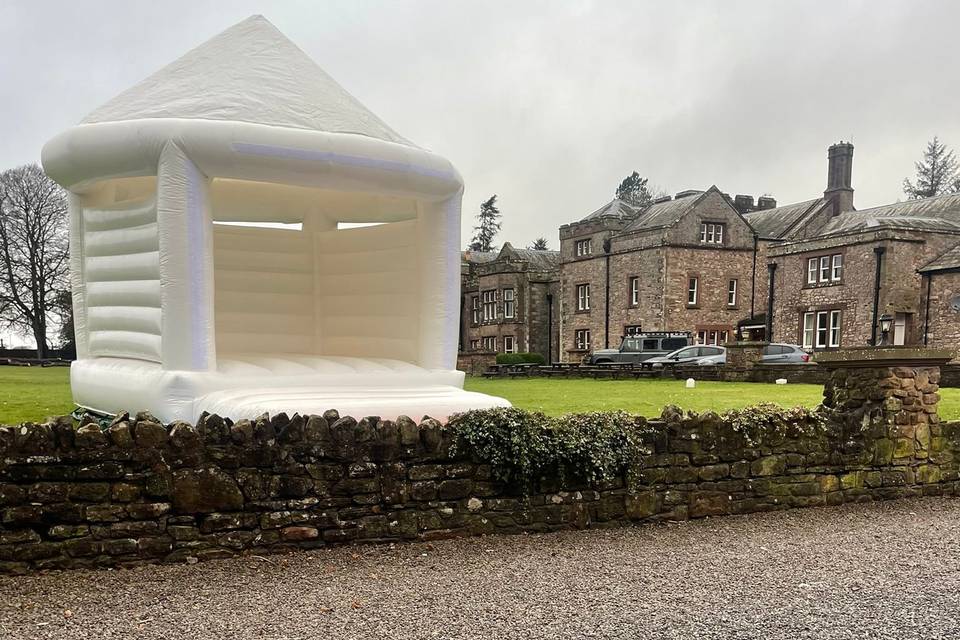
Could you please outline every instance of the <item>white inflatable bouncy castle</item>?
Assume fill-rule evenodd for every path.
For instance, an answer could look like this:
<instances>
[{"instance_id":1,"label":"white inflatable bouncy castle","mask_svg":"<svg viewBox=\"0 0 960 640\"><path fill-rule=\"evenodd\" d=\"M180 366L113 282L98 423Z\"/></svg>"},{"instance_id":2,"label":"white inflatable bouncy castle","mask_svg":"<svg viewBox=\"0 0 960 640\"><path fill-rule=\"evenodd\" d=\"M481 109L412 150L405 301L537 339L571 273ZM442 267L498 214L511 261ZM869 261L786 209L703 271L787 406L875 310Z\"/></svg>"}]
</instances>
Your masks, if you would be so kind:
<instances>
[{"instance_id":1,"label":"white inflatable bouncy castle","mask_svg":"<svg viewBox=\"0 0 960 640\"><path fill-rule=\"evenodd\" d=\"M80 124L52 139L42 151L45 171L70 191L72 286L78 356L70 375L76 404L103 413L146 408L163 420L196 420L204 410L237 419L268 412L317 413L331 408L352 416L430 415L441 420L460 410L508 405L503 399L463 391L463 374L455 370L457 347L461 178L448 161L405 140L359 103L262 17L255 16L225 31L93 112ZM342 223L380 223L349 229Z\"/></svg>"}]
</instances>

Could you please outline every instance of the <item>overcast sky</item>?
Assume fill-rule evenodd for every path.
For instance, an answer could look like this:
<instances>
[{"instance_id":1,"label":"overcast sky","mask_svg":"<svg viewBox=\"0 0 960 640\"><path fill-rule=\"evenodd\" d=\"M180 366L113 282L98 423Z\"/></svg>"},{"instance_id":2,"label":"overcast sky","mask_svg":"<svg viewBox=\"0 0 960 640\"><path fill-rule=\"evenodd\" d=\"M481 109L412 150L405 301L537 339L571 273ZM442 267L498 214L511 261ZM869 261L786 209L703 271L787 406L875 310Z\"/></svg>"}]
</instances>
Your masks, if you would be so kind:
<instances>
[{"instance_id":1,"label":"overcast sky","mask_svg":"<svg viewBox=\"0 0 960 640\"><path fill-rule=\"evenodd\" d=\"M902 199L901 184L928 140L935 134L960 149L960 68L956 38L960 17L958 2L751 2L477 1L369 2L360 0L287 2L201 1L131 2L0 0L0 169L38 160L43 143L101 104L195 46L251 14L262 13L354 95L403 136L452 160L466 180L463 238L466 243L480 201L497 193L504 216L501 238L521 247L542 234L556 249L558 226L586 215L610 199L618 182L633 169L670 193L715 184L728 193L771 194L784 204L817 196L825 186L827 146L840 139L852 140L856 147L853 177L858 209Z\"/></svg>"}]
</instances>

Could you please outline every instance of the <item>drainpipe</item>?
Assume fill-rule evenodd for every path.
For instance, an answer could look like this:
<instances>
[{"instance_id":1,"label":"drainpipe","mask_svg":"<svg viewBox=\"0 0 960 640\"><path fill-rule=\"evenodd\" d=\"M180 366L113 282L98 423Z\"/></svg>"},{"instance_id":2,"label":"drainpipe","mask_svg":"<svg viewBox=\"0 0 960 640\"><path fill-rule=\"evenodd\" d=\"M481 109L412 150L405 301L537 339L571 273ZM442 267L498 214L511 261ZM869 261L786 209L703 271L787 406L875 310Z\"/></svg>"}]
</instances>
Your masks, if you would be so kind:
<instances>
[{"instance_id":1,"label":"drainpipe","mask_svg":"<svg viewBox=\"0 0 960 640\"><path fill-rule=\"evenodd\" d=\"M552 312L553 308L553 295L548 293L546 297L548 309L548 319L547 326L548 330L547 341L547 364L552 364L553 360L552 356L553 334L552 330L553 324L553 316Z\"/></svg>"},{"instance_id":2,"label":"drainpipe","mask_svg":"<svg viewBox=\"0 0 960 640\"><path fill-rule=\"evenodd\" d=\"M758 243L758 235L754 233L753 238L752 272L751 270L751 301L750 314L751 322L755 314L755 296L756 274Z\"/></svg>"},{"instance_id":3,"label":"drainpipe","mask_svg":"<svg viewBox=\"0 0 960 640\"><path fill-rule=\"evenodd\" d=\"M765 333L766 331L765 340L769 342L773 341L773 324L774 302L774 292L775 272L777 267L777 263L769 263L768 268L769 290L768 295L766 324Z\"/></svg>"},{"instance_id":4,"label":"drainpipe","mask_svg":"<svg viewBox=\"0 0 960 640\"><path fill-rule=\"evenodd\" d=\"M605 348L609 348L609 332L610 308L610 240L606 239L603 245L605 256L605 316L604 339L604 344Z\"/></svg>"},{"instance_id":5,"label":"drainpipe","mask_svg":"<svg viewBox=\"0 0 960 640\"><path fill-rule=\"evenodd\" d=\"M929 316L930 308L931 285L932 281L932 272L930 273L924 274L927 281L925 306L924 323L923 341L924 347L928 345Z\"/></svg>"},{"instance_id":6,"label":"drainpipe","mask_svg":"<svg viewBox=\"0 0 960 640\"><path fill-rule=\"evenodd\" d=\"M877 324L881 283L882 258L885 252L885 247L874 247L874 252L876 257L875 278L871 330L871 338L870 342L871 346L877 346Z\"/></svg>"}]
</instances>

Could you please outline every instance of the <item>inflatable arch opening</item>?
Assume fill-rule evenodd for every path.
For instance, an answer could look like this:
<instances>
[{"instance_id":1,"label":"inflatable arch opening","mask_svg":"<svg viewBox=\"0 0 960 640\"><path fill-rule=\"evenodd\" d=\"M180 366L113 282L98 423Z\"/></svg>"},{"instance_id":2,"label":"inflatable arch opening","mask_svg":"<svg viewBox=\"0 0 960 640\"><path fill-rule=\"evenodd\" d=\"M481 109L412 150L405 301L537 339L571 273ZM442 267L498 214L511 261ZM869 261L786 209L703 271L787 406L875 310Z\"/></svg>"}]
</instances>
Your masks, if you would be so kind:
<instances>
[{"instance_id":1,"label":"inflatable arch opening","mask_svg":"<svg viewBox=\"0 0 960 640\"><path fill-rule=\"evenodd\" d=\"M258 15L233 27L118 97L45 146L42 161L49 174L70 190L72 283L78 356L70 372L75 402L103 413L146 408L164 420L195 420L205 411L237 419L278 412L318 413L333 407L344 415L394 417L404 414L444 419L458 410L507 405L503 399L463 391L463 374L455 370L457 344L461 179L449 162L402 139L363 107ZM230 65L229 86L205 87L224 63ZM346 223L378 223L372 226L341 228Z\"/></svg>"}]
</instances>

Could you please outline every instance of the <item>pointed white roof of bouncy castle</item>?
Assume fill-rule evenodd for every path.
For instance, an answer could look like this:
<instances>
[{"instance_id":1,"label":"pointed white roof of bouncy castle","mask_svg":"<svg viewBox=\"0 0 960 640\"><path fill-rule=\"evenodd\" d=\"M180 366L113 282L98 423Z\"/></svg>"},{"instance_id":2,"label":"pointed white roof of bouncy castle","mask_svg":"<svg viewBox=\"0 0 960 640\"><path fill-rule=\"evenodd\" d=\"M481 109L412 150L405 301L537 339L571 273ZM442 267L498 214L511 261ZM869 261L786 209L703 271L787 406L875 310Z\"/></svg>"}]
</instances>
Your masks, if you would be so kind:
<instances>
[{"instance_id":1,"label":"pointed white roof of bouncy castle","mask_svg":"<svg viewBox=\"0 0 960 640\"><path fill-rule=\"evenodd\" d=\"M366 108L262 16L255 15L229 28L114 98L88 115L82 124L157 118L178 118L244 122L327 132L357 134L390 142L412 145Z\"/></svg>"}]
</instances>

